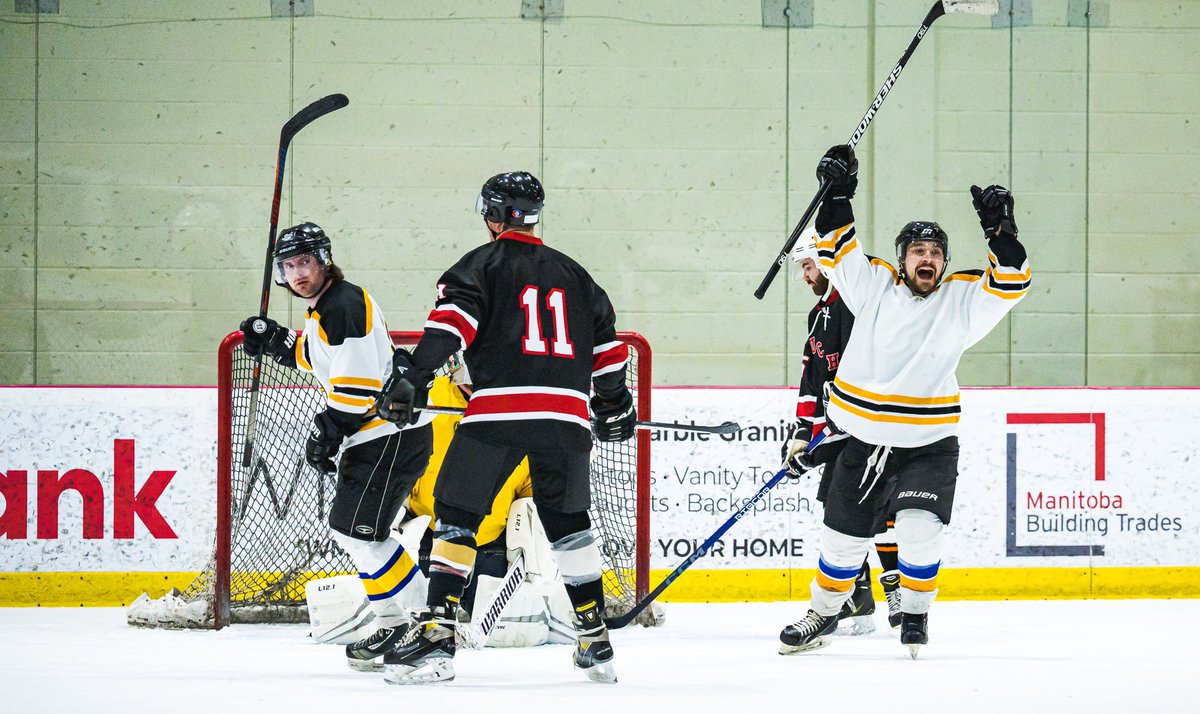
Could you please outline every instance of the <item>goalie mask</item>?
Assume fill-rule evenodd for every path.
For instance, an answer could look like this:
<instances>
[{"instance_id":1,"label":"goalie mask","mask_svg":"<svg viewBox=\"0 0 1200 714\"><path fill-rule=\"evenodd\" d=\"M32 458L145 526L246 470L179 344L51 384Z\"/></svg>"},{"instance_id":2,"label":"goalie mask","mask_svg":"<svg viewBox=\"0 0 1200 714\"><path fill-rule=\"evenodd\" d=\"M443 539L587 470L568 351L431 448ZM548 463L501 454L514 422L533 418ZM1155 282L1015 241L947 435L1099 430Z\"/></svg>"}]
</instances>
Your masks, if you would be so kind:
<instances>
[{"instance_id":1,"label":"goalie mask","mask_svg":"<svg viewBox=\"0 0 1200 714\"><path fill-rule=\"evenodd\" d=\"M528 172L519 171L499 174L491 178L483 185L477 203L477 209L486 221L500 223L506 228L531 226L538 223L545 198L544 191L538 179Z\"/></svg>"},{"instance_id":2,"label":"goalie mask","mask_svg":"<svg viewBox=\"0 0 1200 714\"><path fill-rule=\"evenodd\" d=\"M318 225L307 222L284 230L276 242L273 254L274 260L275 283L289 288L283 262L298 255L312 254L323 267L328 267L331 263L331 240Z\"/></svg>"},{"instance_id":3,"label":"goalie mask","mask_svg":"<svg viewBox=\"0 0 1200 714\"><path fill-rule=\"evenodd\" d=\"M933 287L936 287L944 276L950 261L950 250L947 233L936 223L929 221L912 221L905 225L895 240L896 253L898 264L898 272L900 279L913 289L913 284L910 276L906 275L905 263L909 246L914 242L930 241L940 245L944 261L940 274L935 277Z\"/></svg>"}]
</instances>

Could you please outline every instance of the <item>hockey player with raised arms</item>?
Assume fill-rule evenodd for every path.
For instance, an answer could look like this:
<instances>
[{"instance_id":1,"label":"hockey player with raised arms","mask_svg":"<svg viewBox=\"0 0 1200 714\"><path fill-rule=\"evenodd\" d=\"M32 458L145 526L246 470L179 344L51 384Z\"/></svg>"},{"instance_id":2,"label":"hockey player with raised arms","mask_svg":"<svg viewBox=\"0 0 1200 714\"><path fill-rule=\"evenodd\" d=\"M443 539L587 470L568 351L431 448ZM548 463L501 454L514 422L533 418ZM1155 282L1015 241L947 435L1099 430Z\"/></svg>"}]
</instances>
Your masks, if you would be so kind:
<instances>
[{"instance_id":1,"label":"hockey player with raised arms","mask_svg":"<svg viewBox=\"0 0 1200 714\"><path fill-rule=\"evenodd\" d=\"M528 457L533 498L574 610L578 639L573 662L594 681L615 682L613 651L603 620L602 558L591 530L589 466L593 427L600 441L623 441L633 436L636 418L631 395L625 382L626 345L616 338L615 313L607 295L580 264L543 243L534 233L544 204L544 189L533 175L520 171L495 175L483 185L477 207L493 240L468 252L440 277L436 302L410 362L397 361L377 405L381 416L404 424L417 417L434 370L460 348L471 371L475 388L461 423L449 447L434 492L438 520L431 557L427 606L411 636L384 657L385 680L394 684L423 684L454 679L456 610L476 558L476 535L497 491L522 459Z\"/></svg>"},{"instance_id":2,"label":"hockey player with raised arms","mask_svg":"<svg viewBox=\"0 0 1200 714\"><path fill-rule=\"evenodd\" d=\"M826 419L850 436L835 463L825 505L818 570L807 615L782 630L780 653L791 654L825 647L836 627L838 611L848 597L888 503L896 511L895 532L899 548L901 641L915 658L919 647L928 642L927 614L936 595L944 526L950 522L960 452L956 433L961 401L955 373L962 354L986 335L1028 291L1031 275L1025 249L1018 240L1011 193L1000 185L970 189L988 247L988 268L945 274L950 255L948 237L936 223L916 221L906 224L895 240L898 267L867 257L856 235L851 201L857 185L858 163L849 145L831 147L817 166L817 178L830 186L816 217L819 262L857 319L830 391Z\"/></svg>"},{"instance_id":3,"label":"hockey player with raised arms","mask_svg":"<svg viewBox=\"0 0 1200 714\"><path fill-rule=\"evenodd\" d=\"M341 269L332 262L331 240L319 226L308 222L283 230L274 248L275 282L308 302L304 329L300 334L270 319L252 315L241 323L245 350L250 356L265 354L281 365L313 374L325 394L325 408L317 413L304 449L307 463L323 474L337 474L337 485L328 516L334 540L348 553L357 568L379 628L370 637L345 647L351 668L369 671L381 668L380 657L401 638L410 619L409 612L398 595L418 570L413 555L406 551L392 527L406 496L426 469L432 448L431 415L401 428L378 417L373 406L392 363L393 346L381 308L366 290L345 280Z\"/></svg>"}]
</instances>

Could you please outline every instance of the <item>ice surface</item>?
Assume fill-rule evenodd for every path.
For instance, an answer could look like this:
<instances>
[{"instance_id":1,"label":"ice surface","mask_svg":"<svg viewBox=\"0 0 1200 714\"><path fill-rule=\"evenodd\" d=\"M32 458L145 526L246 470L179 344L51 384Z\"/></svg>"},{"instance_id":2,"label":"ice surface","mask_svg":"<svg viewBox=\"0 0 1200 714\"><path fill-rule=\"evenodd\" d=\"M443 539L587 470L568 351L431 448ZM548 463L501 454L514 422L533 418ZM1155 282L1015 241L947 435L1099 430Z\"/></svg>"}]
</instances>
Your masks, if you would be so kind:
<instances>
[{"instance_id":1,"label":"ice surface","mask_svg":"<svg viewBox=\"0 0 1200 714\"><path fill-rule=\"evenodd\" d=\"M552 714L559 712L786 714L800 712L913 710L923 712L1078 712L1197 711L1193 683L1200 674L1200 600L1102 600L1078 601L938 602L930 615L930 642L914 662L877 610L878 630L870 636L836 639L830 647L814 653L787 657L776 654L778 630L803 614L806 603L668 604L668 624L652 630L638 627L614 632L618 685L595 684L572 669L569 646L462 652L455 662L458 678L452 683L426 687L386 686L380 675L351 672L344 663L340 647L309 643L302 625L236 625L219 632L144 630L126 626L124 609L0 608L0 713L67 712L107 713L331 711L364 712L437 711L459 714L509 712Z\"/></svg>"}]
</instances>

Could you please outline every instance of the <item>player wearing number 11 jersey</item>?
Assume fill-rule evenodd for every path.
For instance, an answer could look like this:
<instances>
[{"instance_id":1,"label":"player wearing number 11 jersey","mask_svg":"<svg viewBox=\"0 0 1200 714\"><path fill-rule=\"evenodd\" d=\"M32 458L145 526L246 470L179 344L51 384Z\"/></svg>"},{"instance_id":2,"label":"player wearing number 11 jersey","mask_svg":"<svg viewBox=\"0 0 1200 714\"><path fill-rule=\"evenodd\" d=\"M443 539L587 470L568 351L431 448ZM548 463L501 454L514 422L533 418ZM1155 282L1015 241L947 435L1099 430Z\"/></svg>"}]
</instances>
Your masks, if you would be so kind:
<instances>
[{"instance_id":1,"label":"player wearing number 11 jersey","mask_svg":"<svg viewBox=\"0 0 1200 714\"><path fill-rule=\"evenodd\" d=\"M440 278L436 303L411 358L399 351L378 406L382 417L405 424L417 417L433 372L453 353L462 349L476 388L449 448L434 493L438 519L430 561L428 606L411 636L383 658L388 683L417 684L453 679L455 611L476 559L476 533L496 494L518 463L528 455L534 501L575 611L579 641L573 661L595 681L615 681L611 646L602 618L601 556L591 531L589 469L592 421L589 417L589 393L596 437L604 442L630 439L635 423L633 400L625 382L627 347L616 338L614 310L606 294L578 262L546 245L534 233L545 199L539 180L525 172L510 172L490 178L482 188L478 206L492 240L466 254Z\"/></svg>"}]
</instances>

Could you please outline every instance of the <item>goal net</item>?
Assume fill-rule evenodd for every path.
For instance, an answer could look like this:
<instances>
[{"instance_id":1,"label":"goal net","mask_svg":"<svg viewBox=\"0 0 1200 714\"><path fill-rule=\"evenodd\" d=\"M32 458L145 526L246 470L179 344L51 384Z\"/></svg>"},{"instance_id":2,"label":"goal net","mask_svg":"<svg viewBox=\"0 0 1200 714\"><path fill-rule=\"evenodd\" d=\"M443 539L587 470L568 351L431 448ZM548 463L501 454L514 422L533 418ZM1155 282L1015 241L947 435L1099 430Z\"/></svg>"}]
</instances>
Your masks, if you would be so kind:
<instances>
[{"instance_id":1,"label":"goal net","mask_svg":"<svg viewBox=\"0 0 1200 714\"><path fill-rule=\"evenodd\" d=\"M333 541L326 521L337 477L316 472L304 460L304 444L316 412L325 407L325 398L315 379L306 373L281 367L268 358L261 362L251 465L243 465L254 361L242 350L240 331L227 335L218 352L218 419L217 530L212 560L187 588L152 601L145 595L130 607L129 622L138 626L220 628L232 622L308 622L304 583L317 578L357 572L348 555ZM624 443L593 443L591 475L592 497L591 517L604 563L603 575L608 616L628 611L649 590L649 433L639 429L635 438ZM645 339L634 333L617 334L629 347L627 381L635 397L640 420L650 419L650 349ZM392 332L394 344L411 348L420 339L421 332ZM648 608L638 622L654 625L657 614Z\"/></svg>"}]
</instances>

